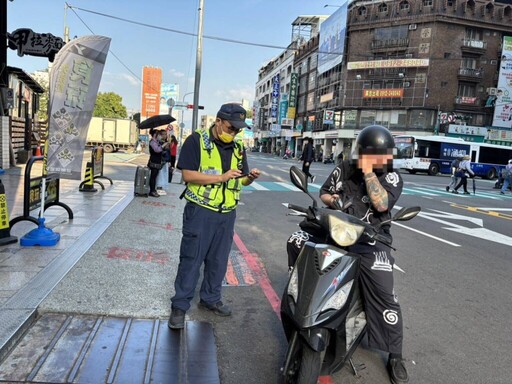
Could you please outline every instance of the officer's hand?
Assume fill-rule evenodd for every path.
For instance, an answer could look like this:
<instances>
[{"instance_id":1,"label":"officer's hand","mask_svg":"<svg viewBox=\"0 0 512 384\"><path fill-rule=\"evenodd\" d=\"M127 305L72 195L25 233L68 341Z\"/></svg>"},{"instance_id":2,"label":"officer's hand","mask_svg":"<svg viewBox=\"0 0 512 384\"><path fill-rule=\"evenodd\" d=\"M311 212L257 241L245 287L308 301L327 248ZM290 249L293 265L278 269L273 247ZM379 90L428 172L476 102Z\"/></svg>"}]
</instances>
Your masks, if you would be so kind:
<instances>
[{"instance_id":1,"label":"officer's hand","mask_svg":"<svg viewBox=\"0 0 512 384\"><path fill-rule=\"evenodd\" d=\"M222 181L225 182L229 181L230 179L234 179L238 177L242 176L242 171L238 169L231 169L222 175Z\"/></svg>"},{"instance_id":2,"label":"officer's hand","mask_svg":"<svg viewBox=\"0 0 512 384\"><path fill-rule=\"evenodd\" d=\"M251 181L253 181L259 177L260 175L260 170L256 168L252 168L248 175L248 179Z\"/></svg>"}]
</instances>

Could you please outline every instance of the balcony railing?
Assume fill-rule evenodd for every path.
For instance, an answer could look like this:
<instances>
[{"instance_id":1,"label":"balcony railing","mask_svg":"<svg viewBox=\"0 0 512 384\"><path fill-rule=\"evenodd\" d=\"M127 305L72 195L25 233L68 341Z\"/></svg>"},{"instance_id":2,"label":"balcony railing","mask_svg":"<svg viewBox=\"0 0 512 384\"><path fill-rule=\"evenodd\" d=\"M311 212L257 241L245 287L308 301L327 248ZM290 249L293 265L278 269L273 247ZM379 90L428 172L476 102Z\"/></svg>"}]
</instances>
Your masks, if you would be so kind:
<instances>
[{"instance_id":1,"label":"balcony railing","mask_svg":"<svg viewBox=\"0 0 512 384\"><path fill-rule=\"evenodd\" d=\"M472 48L482 49L486 49L487 45L488 44L484 41L480 40L464 39L463 42L463 47Z\"/></svg>"},{"instance_id":2,"label":"balcony railing","mask_svg":"<svg viewBox=\"0 0 512 384\"><path fill-rule=\"evenodd\" d=\"M371 48L374 49L388 48L399 47L407 47L409 44L409 39L405 38L401 38L399 39L395 39L377 40L373 40L371 44Z\"/></svg>"},{"instance_id":3,"label":"balcony railing","mask_svg":"<svg viewBox=\"0 0 512 384\"><path fill-rule=\"evenodd\" d=\"M481 69L461 68L459 68L459 70L458 74L461 76L476 78L481 79L483 76L483 70Z\"/></svg>"},{"instance_id":4,"label":"balcony railing","mask_svg":"<svg viewBox=\"0 0 512 384\"><path fill-rule=\"evenodd\" d=\"M480 106L480 99L477 97L460 96L456 96L454 100L454 103L457 104L471 106Z\"/></svg>"}]
</instances>

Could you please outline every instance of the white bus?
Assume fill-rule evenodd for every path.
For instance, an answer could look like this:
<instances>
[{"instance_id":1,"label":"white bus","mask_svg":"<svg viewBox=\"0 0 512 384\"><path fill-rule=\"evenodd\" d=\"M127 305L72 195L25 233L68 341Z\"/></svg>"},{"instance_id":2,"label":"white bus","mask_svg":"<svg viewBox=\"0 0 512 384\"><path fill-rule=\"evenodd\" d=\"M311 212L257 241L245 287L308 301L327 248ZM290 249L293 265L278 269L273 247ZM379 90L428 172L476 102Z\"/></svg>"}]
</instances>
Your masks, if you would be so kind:
<instances>
[{"instance_id":1,"label":"white bus","mask_svg":"<svg viewBox=\"0 0 512 384\"><path fill-rule=\"evenodd\" d=\"M431 175L436 175L437 173L450 174L450 164L453 159L467 155L471 155L471 167L477 176L488 179L494 179L501 171L512 157L512 147L499 145L466 141L460 138L456 138L443 136L404 136L395 136L395 142L397 149L397 157L394 163L396 169L404 169L410 173L425 172Z\"/></svg>"}]
</instances>

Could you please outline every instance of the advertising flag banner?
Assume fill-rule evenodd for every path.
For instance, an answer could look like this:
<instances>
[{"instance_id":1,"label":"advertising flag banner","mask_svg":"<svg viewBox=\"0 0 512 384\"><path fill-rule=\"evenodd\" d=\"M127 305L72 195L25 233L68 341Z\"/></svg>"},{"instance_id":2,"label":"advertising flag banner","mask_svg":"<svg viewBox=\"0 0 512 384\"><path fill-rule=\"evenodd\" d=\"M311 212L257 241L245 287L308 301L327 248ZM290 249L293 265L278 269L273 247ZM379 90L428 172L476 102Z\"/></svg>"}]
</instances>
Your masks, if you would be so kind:
<instances>
[{"instance_id":1,"label":"advertising flag banner","mask_svg":"<svg viewBox=\"0 0 512 384\"><path fill-rule=\"evenodd\" d=\"M47 168L49 173L59 173L60 177L79 180L81 176L83 155L88 128L95 104L98 90L111 39L103 36L92 35L80 37L67 43L58 53L50 73L49 104L48 114L49 118L48 139L48 150L46 154Z\"/></svg>"}]
</instances>

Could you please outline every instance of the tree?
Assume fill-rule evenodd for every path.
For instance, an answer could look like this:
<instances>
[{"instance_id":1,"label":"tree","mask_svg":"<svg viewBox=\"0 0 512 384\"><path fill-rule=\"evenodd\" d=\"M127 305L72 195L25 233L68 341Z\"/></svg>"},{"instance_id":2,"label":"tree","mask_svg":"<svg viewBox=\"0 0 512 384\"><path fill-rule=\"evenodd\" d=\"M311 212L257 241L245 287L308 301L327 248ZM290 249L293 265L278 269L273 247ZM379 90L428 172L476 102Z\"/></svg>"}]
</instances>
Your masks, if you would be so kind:
<instances>
[{"instance_id":1,"label":"tree","mask_svg":"<svg viewBox=\"0 0 512 384\"><path fill-rule=\"evenodd\" d=\"M47 114L49 94L49 75L48 68L44 70L40 70L33 73L31 75L44 90L44 92L39 95L39 107L37 113L38 113L38 117L40 121L47 121L48 117Z\"/></svg>"},{"instance_id":2,"label":"tree","mask_svg":"<svg viewBox=\"0 0 512 384\"><path fill-rule=\"evenodd\" d=\"M101 93L100 91L97 96L96 102L93 113L93 117L119 118L127 118L128 116L126 107L122 103L122 97L114 92Z\"/></svg>"}]
</instances>

